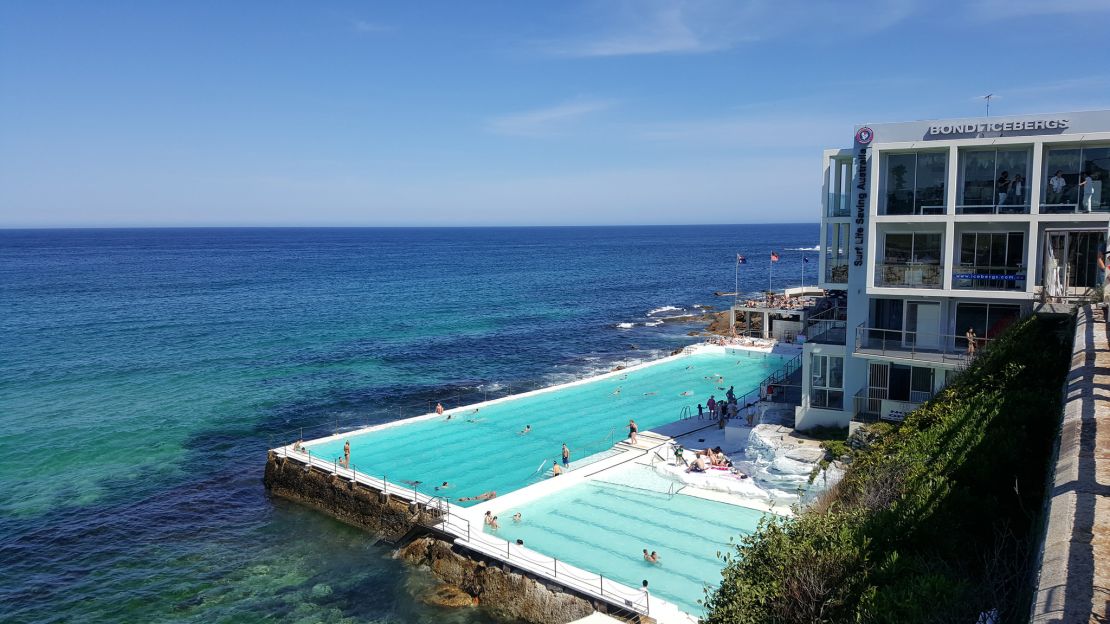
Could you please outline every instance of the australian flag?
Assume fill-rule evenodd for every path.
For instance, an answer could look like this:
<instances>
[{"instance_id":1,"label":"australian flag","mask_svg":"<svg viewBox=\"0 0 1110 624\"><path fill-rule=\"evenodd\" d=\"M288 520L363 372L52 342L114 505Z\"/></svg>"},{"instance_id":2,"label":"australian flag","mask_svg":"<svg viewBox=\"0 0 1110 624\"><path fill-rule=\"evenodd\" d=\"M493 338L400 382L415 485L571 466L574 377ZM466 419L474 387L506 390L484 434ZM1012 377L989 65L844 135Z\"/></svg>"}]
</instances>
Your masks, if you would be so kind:
<instances>
[{"instance_id":1,"label":"australian flag","mask_svg":"<svg viewBox=\"0 0 1110 624\"><path fill-rule=\"evenodd\" d=\"M774 251L771 251L770 256L771 263L772 262L778 262L780 258L778 253Z\"/></svg>"},{"instance_id":2,"label":"australian flag","mask_svg":"<svg viewBox=\"0 0 1110 624\"><path fill-rule=\"evenodd\" d=\"M736 260L737 264L746 264L747 262L746 257L740 254L736 254Z\"/></svg>"}]
</instances>

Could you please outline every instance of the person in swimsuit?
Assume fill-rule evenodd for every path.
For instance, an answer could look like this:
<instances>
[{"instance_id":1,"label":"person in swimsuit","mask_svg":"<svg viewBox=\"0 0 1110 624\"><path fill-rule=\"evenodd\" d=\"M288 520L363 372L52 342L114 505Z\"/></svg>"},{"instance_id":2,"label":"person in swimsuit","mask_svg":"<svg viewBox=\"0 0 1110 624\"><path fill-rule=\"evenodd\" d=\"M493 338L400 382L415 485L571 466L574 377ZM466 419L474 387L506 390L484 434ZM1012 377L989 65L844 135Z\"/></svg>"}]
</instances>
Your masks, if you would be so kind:
<instances>
[{"instance_id":1,"label":"person in swimsuit","mask_svg":"<svg viewBox=\"0 0 1110 624\"><path fill-rule=\"evenodd\" d=\"M628 427L629 427L629 438L632 445L637 445L637 438L638 428L634 420L630 419Z\"/></svg>"},{"instance_id":2,"label":"person in swimsuit","mask_svg":"<svg viewBox=\"0 0 1110 624\"><path fill-rule=\"evenodd\" d=\"M497 497L497 493L494 491L481 494L477 496L469 497L461 497L456 500L460 502L471 501L487 501Z\"/></svg>"},{"instance_id":3,"label":"person in swimsuit","mask_svg":"<svg viewBox=\"0 0 1110 624\"><path fill-rule=\"evenodd\" d=\"M516 512L512 517L512 521L516 524L518 524L522 521L522 516L520 512Z\"/></svg>"},{"instance_id":4,"label":"person in swimsuit","mask_svg":"<svg viewBox=\"0 0 1110 624\"><path fill-rule=\"evenodd\" d=\"M444 411L444 406L443 408L442 404L437 402L435 409L435 413L438 415L443 415Z\"/></svg>"},{"instance_id":5,"label":"person in swimsuit","mask_svg":"<svg viewBox=\"0 0 1110 624\"><path fill-rule=\"evenodd\" d=\"M440 486L436 486L435 489L437 491L445 489L448 489L450 486L448 482L444 481Z\"/></svg>"},{"instance_id":6,"label":"person in swimsuit","mask_svg":"<svg viewBox=\"0 0 1110 624\"><path fill-rule=\"evenodd\" d=\"M553 461L553 472L552 477L561 475L564 471L562 467L558 463Z\"/></svg>"},{"instance_id":7,"label":"person in swimsuit","mask_svg":"<svg viewBox=\"0 0 1110 624\"><path fill-rule=\"evenodd\" d=\"M298 439L293 446L293 450L297 452L304 452L303 439Z\"/></svg>"},{"instance_id":8,"label":"person in swimsuit","mask_svg":"<svg viewBox=\"0 0 1110 624\"><path fill-rule=\"evenodd\" d=\"M649 557L649 560L654 564L660 564L661 562L659 557L656 551L652 551Z\"/></svg>"},{"instance_id":9,"label":"person in swimsuit","mask_svg":"<svg viewBox=\"0 0 1110 624\"><path fill-rule=\"evenodd\" d=\"M569 464L571 452L564 442L562 445L562 461L563 467L569 467Z\"/></svg>"},{"instance_id":10,"label":"person in swimsuit","mask_svg":"<svg viewBox=\"0 0 1110 624\"><path fill-rule=\"evenodd\" d=\"M483 520L484 524L488 526L491 525L493 518L492 512L487 510L484 515Z\"/></svg>"},{"instance_id":11,"label":"person in swimsuit","mask_svg":"<svg viewBox=\"0 0 1110 624\"><path fill-rule=\"evenodd\" d=\"M490 526L492 530L497 531L500 527L497 516L493 516L490 522L489 526Z\"/></svg>"},{"instance_id":12,"label":"person in swimsuit","mask_svg":"<svg viewBox=\"0 0 1110 624\"><path fill-rule=\"evenodd\" d=\"M518 435L524 435L529 434L532 430L529 424L524 429L520 431Z\"/></svg>"},{"instance_id":13,"label":"person in swimsuit","mask_svg":"<svg viewBox=\"0 0 1110 624\"><path fill-rule=\"evenodd\" d=\"M643 558L643 559L648 562L652 561L651 560L650 556L647 549L646 548L642 550Z\"/></svg>"},{"instance_id":14,"label":"person in swimsuit","mask_svg":"<svg viewBox=\"0 0 1110 624\"><path fill-rule=\"evenodd\" d=\"M350 455L350 445L349 440L346 440L344 446L344 454L345 458L349 461Z\"/></svg>"}]
</instances>

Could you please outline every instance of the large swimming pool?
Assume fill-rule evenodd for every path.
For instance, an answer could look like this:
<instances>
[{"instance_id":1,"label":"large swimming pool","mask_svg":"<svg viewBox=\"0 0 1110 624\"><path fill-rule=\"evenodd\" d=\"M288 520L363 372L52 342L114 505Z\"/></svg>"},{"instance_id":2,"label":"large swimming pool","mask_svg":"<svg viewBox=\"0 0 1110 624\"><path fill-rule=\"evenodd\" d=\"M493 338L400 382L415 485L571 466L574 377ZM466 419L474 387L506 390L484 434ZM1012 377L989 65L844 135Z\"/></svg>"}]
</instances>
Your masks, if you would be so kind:
<instances>
[{"instance_id":1,"label":"large swimming pool","mask_svg":"<svg viewBox=\"0 0 1110 624\"><path fill-rule=\"evenodd\" d=\"M542 477L560 455L563 442L572 450L572 462L611 448L614 443L626 437L628 420L635 419L641 431L678 420L686 406L696 415L696 406L712 394L720 398L731 385L738 396L757 387L760 381L787 361L781 356L749 351L733 350L694 353L616 375L486 405L475 413L470 409L458 409L449 421L444 417L422 419L306 445L313 454L330 460L341 457L345 439L351 444L351 464L360 472L384 477L392 483L413 485L423 493L457 498L495 491L500 495L527 485ZM436 491L435 487L445 481L451 485L447 491ZM519 433L530 424L531 433Z\"/></svg>"},{"instance_id":2,"label":"large swimming pool","mask_svg":"<svg viewBox=\"0 0 1110 624\"><path fill-rule=\"evenodd\" d=\"M729 550L729 539L752 533L765 512L672 492L674 483L655 474L651 468L634 464L604 471L597 479L577 485L521 507L500 512L501 528L497 531L485 530L511 541L522 539L529 548L636 588L646 579L652 595L661 597L693 615L700 616L704 610L698 602L704 595L704 588L718 586L723 562L717 555ZM645 548L659 553L660 564L645 562L642 553ZM518 511L523 516L520 523L514 523L511 518Z\"/></svg>"}]
</instances>

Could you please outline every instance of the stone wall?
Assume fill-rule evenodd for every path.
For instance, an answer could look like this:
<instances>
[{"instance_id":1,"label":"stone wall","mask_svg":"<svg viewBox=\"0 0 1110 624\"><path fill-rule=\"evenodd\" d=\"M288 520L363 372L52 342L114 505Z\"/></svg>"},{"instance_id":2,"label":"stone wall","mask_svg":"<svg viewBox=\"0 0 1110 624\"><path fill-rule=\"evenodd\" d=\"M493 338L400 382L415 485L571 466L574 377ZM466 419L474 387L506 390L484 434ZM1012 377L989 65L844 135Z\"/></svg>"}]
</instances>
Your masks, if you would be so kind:
<instances>
[{"instance_id":1,"label":"stone wall","mask_svg":"<svg viewBox=\"0 0 1110 624\"><path fill-rule=\"evenodd\" d=\"M396 543L417 526L433 524L438 516L434 510L428 510L374 489L317 469L307 470L304 464L278 456L271 452L268 456L263 482L269 493L318 509L343 522L362 528L391 543Z\"/></svg>"},{"instance_id":2,"label":"stone wall","mask_svg":"<svg viewBox=\"0 0 1110 624\"><path fill-rule=\"evenodd\" d=\"M500 619L522 621L538 624L565 624L589 615L596 610L606 612L606 605L571 593L555 584L546 584L516 571L510 566L494 560L485 561L475 553L459 554L450 543L431 537L421 537L398 549L397 557L414 565L426 567L438 578L477 598L483 607Z\"/></svg>"}]
</instances>

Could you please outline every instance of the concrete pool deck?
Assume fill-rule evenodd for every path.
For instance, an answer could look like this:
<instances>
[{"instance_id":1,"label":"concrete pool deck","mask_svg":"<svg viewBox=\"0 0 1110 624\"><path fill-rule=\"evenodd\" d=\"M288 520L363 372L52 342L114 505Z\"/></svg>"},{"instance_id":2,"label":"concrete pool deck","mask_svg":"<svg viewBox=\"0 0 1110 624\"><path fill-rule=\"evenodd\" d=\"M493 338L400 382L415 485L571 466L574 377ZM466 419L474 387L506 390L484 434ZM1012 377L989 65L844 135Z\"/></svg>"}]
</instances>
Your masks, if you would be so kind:
<instances>
[{"instance_id":1,"label":"concrete pool deck","mask_svg":"<svg viewBox=\"0 0 1110 624\"><path fill-rule=\"evenodd\" d=\"M698 619L671 603L588 571L483 532L485 511L497 514L589 481L613 468L631 463L650 465L659 458L665 461L670 457L668 448L675 438L707 431L717 434L717 422L698 419L696 415L640 432L640 444L633 446L621 440L608 451L583 458L571 464L571 470L557 478L547 478L469 507L457 505L442 497L419 492L414 488L340 466L337 462L294 449L292 444L274 449L271 456L305 465L305 470L322 471L354 488L360 486L377 493L386 504L392 497L407 502L415 516L429 519L420 523L440 532L458 546L502 562L533 576L621 609L650 616L658 622L688 624ZM681 353L591 377L449 410L442 415L433 413L336 434L303 443L308 446L428 420L444 418L447 414L464 415L487 406L620 376L697 353L726 353L734 351L747 351L791 357L800 354L800 348L790 345L759 348L703 344L685 348ZM718 502L744 505L740 498L726 493L705 491L700 496ZM781 511L749 501L746 506L764 511ZM608 455L595 460L590 459L603 454Z\"/></svg>"}]
</instances>

